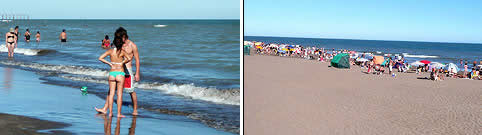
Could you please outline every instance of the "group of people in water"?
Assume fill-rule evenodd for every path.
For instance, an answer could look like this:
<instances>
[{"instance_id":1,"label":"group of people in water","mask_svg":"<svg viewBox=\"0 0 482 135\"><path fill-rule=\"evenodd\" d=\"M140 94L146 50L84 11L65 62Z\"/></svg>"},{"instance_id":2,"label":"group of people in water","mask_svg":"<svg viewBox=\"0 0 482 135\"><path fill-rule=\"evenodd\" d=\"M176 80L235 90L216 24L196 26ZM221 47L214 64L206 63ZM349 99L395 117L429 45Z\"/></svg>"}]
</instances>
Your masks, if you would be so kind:
<instances>
[{"instance_id":1,"label":"group of people in water","mask_svg":"<svg viewBox=\"0 0 482 135\"><path fill-rule=\"evenodd\" d=\"M390 54L386 54L387 58L386 57L383 64L375 64L373 58L367 58L365 54L368 56L374 57L374 55L370 53L356 53L355 51L343 50L328 49L311 47L305 47L298 45L278 44L274 44L252 41L245 41L244 44L248 48L253 48L257 54L267 55L284 56L303 58L310 59L316 59L323 62L325 61L329 61L338 54L343 53L349 54L350 58L350 65L359 65L362 69L366 68L367 69L365 73L371 73L380 75L389 72L387 73L393 76L397 76L393 72L393 68L398 69L398 72L406 72L411 70L415 70L417 74L424 72L430 72L430 79L435 80L442 80L446 77L461 78L467 78L471 79L482 80L482 60L480 61L480 65L477 65L475 60L471 71L469 72L467 63L466 61L464 66L461 60L461 66L464 67L463 72L454 72L455 70L438 67L438 68L431 66L431 64L425 64L416 66L412 66L411 64L407 63L404 57L395 55L391 57ZM364 58L364 60L359 60L360 58Z\"/></svg>"},{"instance_id":2,"label":"group of people in water","mask_svg":"<svg viewBox=\"0 0 482 135\"><path fill-rule=\"evenodd\" d=\"M9 33L8 31L5 35L5 44L8 50L8 56L9 58L13 57L14 53L14 49L17 48L18 44L19 34L19 26L14 27L16 28L10 28ZM67 35L65 31L65 29L63 29L59 37L60 41L63 42L67 42ZM27 28L25 33L24 34L24 38L25 42L30 42L31 34L28 28ZM41 38L40 31L37 31L36 36L35 34L36 40L36 42L40 42Z\"/></svg>"},{"instance_id":3,"label":"group of people in water","mask_svg":"<svg viewBox=\"0 0 482 135\"><path fill-rule=\"evenodd\" d=\"M109 117L113 116L113 102L115 94L117 93L117 117L126 117L121 114L122 102L122 95L124 91L130 94L133 106L133 110L132 115L138 115L137 96L136 92L134 90L134 83L140 80L140 65L138 47L134 42L130 40L126 29L119 27L115 32L112 44L107 34L104 39L102 41L102 48L107 50L97 59L111 67L108 75L109 89L104 106L100 108L93 107L98 113L105 114L109 112ZM13 57L13 53L15 48L17 48L18 38L18 25L15 29L11 28L9 32L6 33L6 46L8 49L8 57ZM60 42L67 42L67 36L66 31L64 28L59 36ZM25 33L25 41L28 42L30 41L30 33L28 28ZM136 69L135 74L133 71L132 60L135 60L135 65ZM36 39L37 37L37 42L40 42L40 32L37 32ZM110 61L105 60L106 57L110 57Z\"/></svg>"}]
</instances>

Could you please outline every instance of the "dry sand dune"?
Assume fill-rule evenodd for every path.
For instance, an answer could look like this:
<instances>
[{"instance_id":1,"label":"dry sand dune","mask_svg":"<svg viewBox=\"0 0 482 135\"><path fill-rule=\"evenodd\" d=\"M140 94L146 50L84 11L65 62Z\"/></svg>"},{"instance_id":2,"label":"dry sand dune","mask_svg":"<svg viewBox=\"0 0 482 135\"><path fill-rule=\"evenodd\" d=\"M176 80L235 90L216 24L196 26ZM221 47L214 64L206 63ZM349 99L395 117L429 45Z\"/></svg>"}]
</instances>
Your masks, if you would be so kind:
<instances>
[{"instance_id":1,"label":"dry sand dune","mask_svg":"<svg viewBox=\"0 0 482 135\"><path fill-rule=\"evenodd\" d=\"M481 134L482 124L482 81L450 78L443 81L434 81L422 79L416 77L427 77L429 74L419 75L412 73L398 73L396 77L385 75L364 74L358 66L348 70L328 67L328 63L322 63L310 60L253 55L244 57L244 132L248 135L292 135L347 134L365 134L369 135L378 134L384 135L393 134Z\"/></svg>"}]
</instances>

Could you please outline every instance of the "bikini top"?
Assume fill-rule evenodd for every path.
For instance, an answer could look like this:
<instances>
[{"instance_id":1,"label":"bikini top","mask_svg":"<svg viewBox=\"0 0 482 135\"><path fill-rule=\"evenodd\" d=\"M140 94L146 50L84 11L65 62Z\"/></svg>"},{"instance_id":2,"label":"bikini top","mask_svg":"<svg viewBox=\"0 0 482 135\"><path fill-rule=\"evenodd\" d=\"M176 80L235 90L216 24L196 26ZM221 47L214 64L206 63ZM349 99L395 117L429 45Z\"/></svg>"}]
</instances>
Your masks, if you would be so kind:
<instances>
[{"instance_id":1,"label":"bikini top","mask_svg":"<svg viewBox=\"0 0 482 135\"><path fill-rule=\"evenodd\" d=\"M10 35L12 36L7 36L7 38L15 38L15 36L14 36ZM10 34L15 34L12 32L10 32Z\"/></svg>"}]
</instances>

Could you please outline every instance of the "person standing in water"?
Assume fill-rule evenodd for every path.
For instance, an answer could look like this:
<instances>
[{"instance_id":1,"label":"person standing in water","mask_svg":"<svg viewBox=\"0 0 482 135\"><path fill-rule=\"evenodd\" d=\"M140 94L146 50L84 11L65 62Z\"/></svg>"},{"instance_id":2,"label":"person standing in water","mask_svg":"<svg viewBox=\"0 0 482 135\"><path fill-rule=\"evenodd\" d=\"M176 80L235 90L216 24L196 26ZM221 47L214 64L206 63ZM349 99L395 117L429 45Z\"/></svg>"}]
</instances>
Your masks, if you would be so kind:
<instances>
[{"instance_id":1,"label":"person standing in water","mask_svg":"<svg viewBox=\"0 0 482 135\"><path fill-rule=\"evenodd\" d=\"M26 29L26 31L24 35L25 37L25 41L28 42L30 41L31 32L30 34L29 29Z\"/></svg>"},{"instance_id":2,"label":"person standing in water","mask_svg":"<svg viewBox=\"0 0 482 135\"><path fill-rule=\"evenodd\" d=\"M18 36L19 32L18 29L19 31L19 26L16 26L15 28L15 32L14 33L16 37L16 41L18 42Z\"/></svg>"},{"instance_id":3,"label":"person standing in water","mask_svg":"<svg viewBox=\"0 0 482 135\"><path fill-rule=\"evenodd\" d=\"M135 76L135 81L139 81L140 79L140 63L138 49L137 45L132 42L128 37L127 32L123 27L121 27L116 30L116 34L117 33L119 32L122 36L122 37L125 42L122 48L127 53L128 57L136 59L135 60L136 71ZM127 82L125 82L125 88L126 92L130 94L133 105L133 111L132 115L138 115L137 107L137 95L135 91L134 90L134 80L132 79L127 79ZM127 70L126 70L131 78L133 74L132 69L132 61L129 62L125 64ZM103 108L97 109L99 108L95 108L97 112L101 113L105 113L107 110L107 106L108 108L107 102L106 102Z\"/></svg>"},{"instance_id":4,"label":"person standing in water","mask_svg":"<svg viewBox=\"0 0 482 135\"><path fill-rule=\"evenodd\" d=\"M116 89L117 87L117 117L125 117L125 116L121 114L122 102L122 98L125 75L124 70L125 70L123 66L125 64L131 60L131 57L122 49L123 47L124 42L120 33L116 32L114 40L115 49L110 49L108 50L98 58L101 62L108 64L111 68L108 79L109 85L109 92L108 97L106 100L108 103L109 112L109 116L110 118L113 114L112 110L113 106L113 102ZM110 58L111 62L106 61L104 58L108 56L110 56Z\"/></svg>"},{"instance_id":5,"label":"person standing in water","mask_svg":"<svg viewBox=\"0 0 482 135\"><path fill-rule=\"evenodd\" d=\"M17 36L15 35L14 30L13 28L10 28L10 31L6 33L5 40L6 44L5 42L7 49L8 47L8 57L13 57L14 50L17 46Z\"/></svg>"},{"instance_id":6,"label":"person standing in water","mask_svg":"<svg viewBox=\"0 0 482 135\"><path fill-rule=\"evenodd\" d=\"M65 29L63 29L59 37L60 41L63 42L67 42L67 35L65 31Z\"/></svg>"},{"instance_id":7,"label":"person standing in water","mask_svg":"<svg viewBox=\"0 0 482 135\"><path fill-rule=\"evenodd\" d=\"M105 35L105 37L102 41L102 48L107 49L111 48L110 47L110 42L111 42L108 35Z\"/></svg>"},{"instance_id":8,"label":"person standing in water","mask_svg":"<svg viewBox=\"0 0 482 135\"><path fill-rule=\"evenodd\" d=\"M36 41L39 42L40 42L40 32L38 30L36 36Z\"/></svg>"}]
</instances>

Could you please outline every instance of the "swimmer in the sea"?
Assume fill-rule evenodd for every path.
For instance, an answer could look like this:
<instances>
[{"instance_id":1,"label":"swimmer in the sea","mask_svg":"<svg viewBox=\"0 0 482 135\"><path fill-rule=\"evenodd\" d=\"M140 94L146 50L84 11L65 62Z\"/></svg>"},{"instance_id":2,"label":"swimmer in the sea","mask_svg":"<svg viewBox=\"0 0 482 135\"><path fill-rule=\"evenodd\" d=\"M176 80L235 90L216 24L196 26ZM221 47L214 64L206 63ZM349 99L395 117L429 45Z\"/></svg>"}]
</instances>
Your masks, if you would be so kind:
<instances>
[{"instance_id":1,"label":"swimmer in the sea","mask_svg":"<svg viewBox=\"0 0 482 135\"><path fill-rule=\"evenodd\" d=\"M25 37L25 41L28 42L30 41L31 32L30 34L29 29L26 29L26 31L24 35Z\"/></svg>"},{"instance_id":2,"label":"swimmer in the sea","mask_svg":"<svg viewBox=\"0 0 482 135\"><path fill-rule=\"evenodd\" d=\"M102 48L107 49L111 48L110 47L110 42L111 42L108 35L105 35L105 37L102 41Z\"/></svg>"},{"instance_id":3,"label":"swimmer in the sea","mask_svg":"<svg viewBox=\"0 0 482 135\"><path fill-rule=\"evenodd\" d=\"M40 32L38 30L36 36L36 41L39 42L40 42Z\"/></svg>"},{"instance_id":4,"label":"swimmer in the sea","mask_svg":"<svg viewBox=\"0 0 482 135\"><path fill-rule=\"evenodd\" d=\"M59 37L60 41L63 42L67 42L67 35L65 31L65 29L63 29Z\"/></svg>"}]
</instances>

